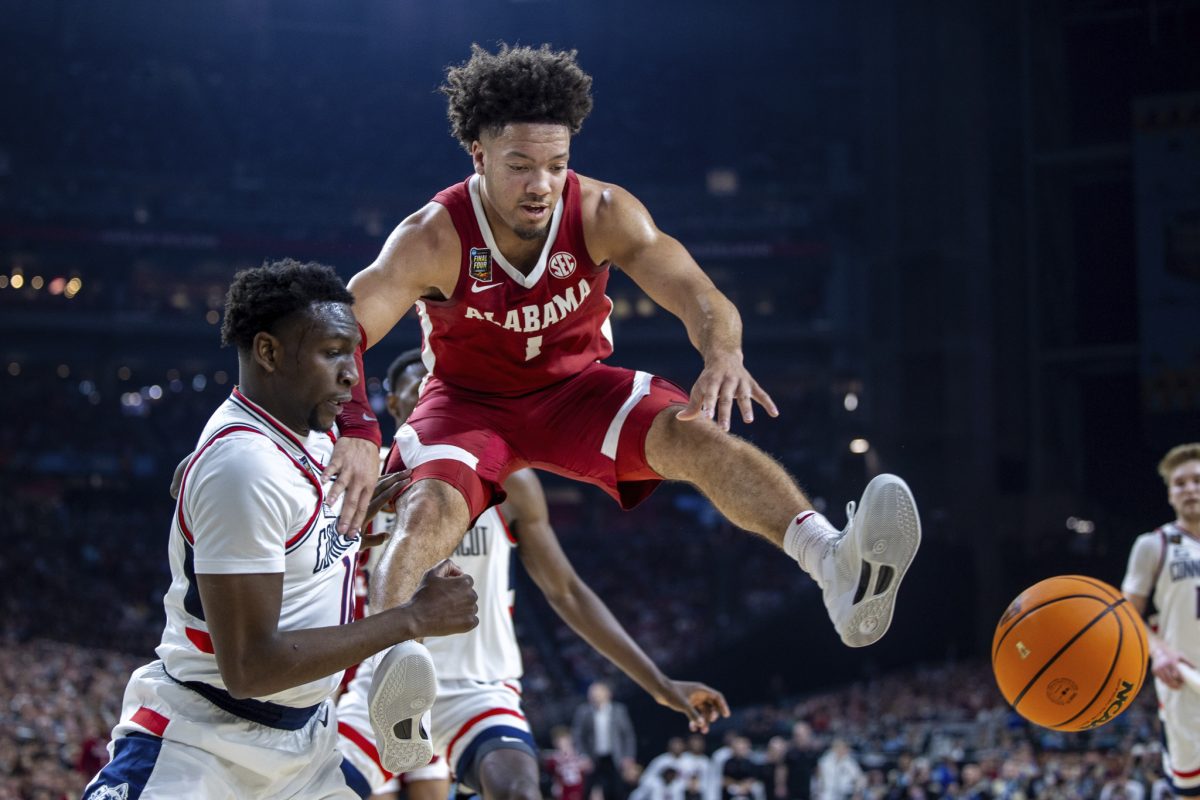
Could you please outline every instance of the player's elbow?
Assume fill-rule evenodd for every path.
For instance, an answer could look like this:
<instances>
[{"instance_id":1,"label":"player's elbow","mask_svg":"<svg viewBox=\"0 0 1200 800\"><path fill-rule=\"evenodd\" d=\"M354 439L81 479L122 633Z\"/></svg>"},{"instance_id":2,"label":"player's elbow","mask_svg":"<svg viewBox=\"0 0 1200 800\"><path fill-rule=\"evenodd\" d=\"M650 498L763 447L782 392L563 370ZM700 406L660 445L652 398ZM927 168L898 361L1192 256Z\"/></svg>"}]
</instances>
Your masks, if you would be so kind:
<instances>
[{"instance_id":1,"label":"player's elbow","mask_svg":"<svg viewBox=\"0 0 1200 800\"><path fill-rule=\"evenodd\" d=\"M266 684L272 679L268 670L256 669L245 659L218 658L218 668L226 691L235 699L247 699L270 694L274 689Z\"/></svg>"}]
</instances>

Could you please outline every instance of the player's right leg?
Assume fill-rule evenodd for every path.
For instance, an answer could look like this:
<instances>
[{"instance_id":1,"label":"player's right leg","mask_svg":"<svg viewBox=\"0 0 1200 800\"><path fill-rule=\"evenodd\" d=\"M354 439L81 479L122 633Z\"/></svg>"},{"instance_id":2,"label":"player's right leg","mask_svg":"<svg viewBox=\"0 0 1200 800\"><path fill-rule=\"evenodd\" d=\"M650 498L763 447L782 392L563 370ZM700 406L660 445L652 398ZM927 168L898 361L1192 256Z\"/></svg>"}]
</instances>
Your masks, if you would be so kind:
<instances>
[{"instance_id":1,"label":"player's right leg","mask_svg":"<svg viewBox=\"0 0 1200 800\"><path fill-rule=\"evenodd\" d=\"M1156 685L1156 692L1160 700L1160 717L1164 747L1162 756L1164 773L1176 797L1200 797L1200 694L1187 685L1177 690L1166 688L1160 680Z\"/></svg>"},{"instance_id":2,"label":"player's right leg","mask_svg":"<svg viewBox=\"0 0 1200 800\"><path fill-rule=\"evenodd\" d=\"M478 782L484 800L541 800L537 762L534 757L526 751L513 749L497 749L489 752L480 760L477 768Z\"/></svg>"},{"instance_id":3,"label":"player's right leg","mask_svg":"<svg viewBox=\"0 0 1200 800\"><path fill-rule=\"evenodd\" d=\"M709 420L678 421L674 406L659 411L644 439L646 464L664 478L687 481L699 488L730 521L773 541L799 562L822 588L824 602L843 643L853 647L869 645L884 635L892 619L897 590L920 545L920 522L913 496L904 481L893 475L879 475L868 484L858 504L848 504L848 525L840 533L815 509L780 464L749 443L726 433Z\"/></svg>"}]
</instances>

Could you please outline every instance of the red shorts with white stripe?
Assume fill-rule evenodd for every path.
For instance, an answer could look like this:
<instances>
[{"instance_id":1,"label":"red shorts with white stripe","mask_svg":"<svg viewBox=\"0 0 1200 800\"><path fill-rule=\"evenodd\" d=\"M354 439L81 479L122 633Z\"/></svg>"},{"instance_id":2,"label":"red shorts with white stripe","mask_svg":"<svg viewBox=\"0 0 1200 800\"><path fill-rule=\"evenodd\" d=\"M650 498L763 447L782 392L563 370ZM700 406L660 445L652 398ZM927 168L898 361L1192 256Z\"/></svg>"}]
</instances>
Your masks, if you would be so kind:
<instances>
[{"instance_id":1,"label":"red shorts with white stripe","mask_svg":"<svg viewBox=\"0 0 1200 800\"><path fill-rule=\"evenodd\" d=\"M473 518L505 498L500 484L512 472L529 466L600 486L626 510L648 497L663 479L647 463L644 449L646 436L655 417L667 406L688 404L688 394L669 381L646 373L594 363L572 378L533 393L515 398L484 395L455 388L429 377L414 412L398 433L386 467L390 472L405 466L413 470L413 483L426 478L441 479L458 489L467 501Z\"/></svg>"}]
</instances>

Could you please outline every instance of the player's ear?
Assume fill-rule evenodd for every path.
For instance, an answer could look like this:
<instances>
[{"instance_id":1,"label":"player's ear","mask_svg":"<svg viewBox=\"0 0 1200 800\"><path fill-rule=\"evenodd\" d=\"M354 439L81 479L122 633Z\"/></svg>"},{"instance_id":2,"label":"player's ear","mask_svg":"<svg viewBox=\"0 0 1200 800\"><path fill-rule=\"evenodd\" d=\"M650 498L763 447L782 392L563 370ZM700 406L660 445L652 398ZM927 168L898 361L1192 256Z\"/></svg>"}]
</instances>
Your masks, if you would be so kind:
<instances>
[{"instance_id":1,"label":"player's ear","mask_svg":"<svg viewBox=\"0 0 1200 800\"><path fill-rule=\"evenodd\" d=\"M276 337L266 331L261 331L255 334L251 349L251 353L256 363L267 373L273 373L278 367L281 356L281 343Z\"/></svg>"},{"instance_id":2,"label":"player's ear","mask_svg":"<svg viewBox=\"0 0 1200 800\"><path fill-rule=\"evenodd\" d=\"M480 140L477 139L472 142L470 151L473 163L474 171L480 175L484 175L484 149Z\"/></svg>"}]
</instances>

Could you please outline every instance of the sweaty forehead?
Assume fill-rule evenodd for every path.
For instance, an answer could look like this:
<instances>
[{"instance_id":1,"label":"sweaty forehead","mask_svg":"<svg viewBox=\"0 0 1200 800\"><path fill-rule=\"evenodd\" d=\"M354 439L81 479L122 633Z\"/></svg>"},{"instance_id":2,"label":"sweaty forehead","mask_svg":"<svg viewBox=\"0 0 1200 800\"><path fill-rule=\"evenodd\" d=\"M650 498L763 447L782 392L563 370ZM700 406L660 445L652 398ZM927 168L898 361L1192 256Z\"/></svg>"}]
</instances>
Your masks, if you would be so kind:
<instances>
[{"instance_id":1,"label":"sweaty forehead","mask_svg":"<svg viewBox=\"0 0 1200 800\"><path fill-rule=\"evenodd\" d=\"M355 339L359 337L357 323L350 306L344 302L313 302L301 316L303 320L302 326L307 329L308 335L324 338L340 338Z\"/></svg>"}]
</instances>

